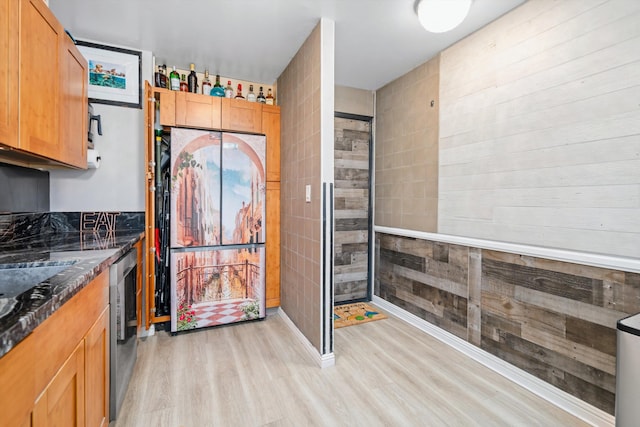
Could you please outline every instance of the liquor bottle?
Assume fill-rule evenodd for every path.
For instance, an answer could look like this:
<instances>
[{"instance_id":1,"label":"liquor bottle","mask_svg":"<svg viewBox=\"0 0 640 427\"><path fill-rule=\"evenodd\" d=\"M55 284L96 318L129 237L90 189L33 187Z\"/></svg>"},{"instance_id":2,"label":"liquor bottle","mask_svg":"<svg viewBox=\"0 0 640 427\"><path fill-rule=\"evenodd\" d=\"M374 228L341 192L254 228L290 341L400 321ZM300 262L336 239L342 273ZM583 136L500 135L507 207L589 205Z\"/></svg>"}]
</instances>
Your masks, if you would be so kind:
<instances>
[{"instance_id":1,"label":"liquor bottle","mask_svg":"<svg viewBox=\"0 0 640 427\"><path fill-rule=\"evenodd\" d=\"M173 69L170 74L170 89L176 91L180 90L180 75L177 73L175 65L174 67L173 65Z\"/></svg>"},{"instance_id":2,"label":"liquor bottle","mask_svg":"<svg viewBox=\"0 0 640 427\"><path fill-rule=\"evenodd\" d=\"M235 97L237 99L244 99L244 96L242 96L242 83L238 83L238 92Z\"/></svg>"},{"instance_id":3,"label":"liquor bottle","mask_svg":"<svg viewBox=\"0 0 640 427\"><path fill-rule=\"evenodd\" d=\"M229 80L226 87L224 89L225 98L232 98L234 97L234 93L233 89L231 85L231 81Z\"/></svg>"},{"instance_id":4,"label":"liquor bottle","mask_svg":"<svg viewBox=\"0 0 640 427\"><path fill-rule=\"evenodd\" d=\"M211 83L209 79L209 74L208 69L205 69L203 82L202 83L202 94L209 95L212 87Z\"/></svg>"},{"instance_id":5,"label":"liquor bottle","mask_svg":"<svg viewBox=\"0 0 640 427\"><path fill-rule=\"evenodd\" d=\"M263 87L260 87L258 96L257 97L257 102L262 103L266 103L266 99L263 93Z\"/></svg>"},{"instance_id":6,"label":"liquor bottle","mask_svg":"<svg viewBox=\"0 0 640 427\"><path fill-rule=\"evenodd\" d=\"M185 74L183 74L181 75L180 86L180 91L187 92L189 92L189 88L188 83L187 83Z\"/></svg>"},{"instance_id":7,"label":"liquor bottle","mask_svg":"<svg viewBox=\"0 0 640 427\"><path fill-rule=\"evenodd\" d=\"M220 83L220 75L218 74L217 73L215 83L213 87L209 93L213 96L221 97L225 97L225 90Z\"/></svg>"},{"instance_id":8,"label":"liquor bottle","mask_svg":"<svg viewBox=\"0 0 640 427\"><path fill-rule=\"evenodd\" d=\"M165 88L167 87L167 78L163 71L162 65L158 65L158 69L155 74L155 85L156 87Z\"/></svg>"},{"instance_id":9,"label":"liquor bottle","mask_svg":"<svg viewBox=\"0 0 640 427\"><path fill-rule=\"evenodd\" d=\"M274 105L274 97L273 97L271 89L268 89L268 93L266 97L266 104L269 105Z\"/></svg>"},{"instance_id":10,"label":"liquor bottle","mask_svg":"<svg viewBox=\"0 0 640 427\"><path fill-rule=\"evenodd\" d=\"M197 86L198 88L197 78L195 70L195 66L192 62L190 65L190 73L187 80L188 82L188 91L193 93L197 93Z\"/></svg>"},{"instance_id":11,"label":"liquor bottle","mask_svg":"<svg viewBox=\"0 0 640 427\"><path fill-rule=\"evenodd\" d=\"M247 92L247 98L246 96L247 101L252 102L256 102L256 96L254 92L253 91L253 85L250 85L249 90L248 94Z\"/></svg>"}]
</instances>

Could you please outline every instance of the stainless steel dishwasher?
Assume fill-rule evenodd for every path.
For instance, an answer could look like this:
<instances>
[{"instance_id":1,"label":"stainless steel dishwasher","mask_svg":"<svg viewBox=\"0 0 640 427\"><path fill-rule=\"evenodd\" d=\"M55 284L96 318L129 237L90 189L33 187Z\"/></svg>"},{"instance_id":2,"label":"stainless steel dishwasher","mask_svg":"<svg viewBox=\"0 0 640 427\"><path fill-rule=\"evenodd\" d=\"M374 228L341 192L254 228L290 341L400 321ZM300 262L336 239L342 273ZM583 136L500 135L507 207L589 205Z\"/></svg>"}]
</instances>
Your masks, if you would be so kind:
<instances>
[{"instance_id":1,"label":"stainless steel dishwasher","mask_svg":"<svg viewBox=\"0 0 640 427\"><path fill-rule=\"evenodd\" d=\"M109 291L110 309L110 421L115 420L120 410L135 365L137 354L137 340L136 295L137 250L133 248L112 265L110 269L110 287Z\"/></svg>"}]
</instances>

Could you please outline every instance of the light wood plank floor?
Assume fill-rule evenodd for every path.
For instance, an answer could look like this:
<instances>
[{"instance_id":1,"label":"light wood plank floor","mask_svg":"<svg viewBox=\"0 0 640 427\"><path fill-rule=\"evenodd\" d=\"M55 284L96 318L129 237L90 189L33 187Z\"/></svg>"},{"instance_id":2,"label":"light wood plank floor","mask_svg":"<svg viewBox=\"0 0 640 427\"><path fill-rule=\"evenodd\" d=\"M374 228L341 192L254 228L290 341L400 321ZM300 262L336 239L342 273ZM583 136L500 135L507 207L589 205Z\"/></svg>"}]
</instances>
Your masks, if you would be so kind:
<instances>
[{"instance_id":1,"label":"light wood plank floor","mask_svg":"<svg viewBox=\"0 0 640 427\"><path fill-rule=\"evenodd\" d=\"M164 331L140 341L138 361L116 426L190 427L203 426L229 427L242 426L571 426L580 426L584 423L417 329L393 317L361 325L337 329L335 335L336 366L324 369L318 367L280 317L274 313L265 320L197 331L172 337Z\"/></svg>"}]
</instances>

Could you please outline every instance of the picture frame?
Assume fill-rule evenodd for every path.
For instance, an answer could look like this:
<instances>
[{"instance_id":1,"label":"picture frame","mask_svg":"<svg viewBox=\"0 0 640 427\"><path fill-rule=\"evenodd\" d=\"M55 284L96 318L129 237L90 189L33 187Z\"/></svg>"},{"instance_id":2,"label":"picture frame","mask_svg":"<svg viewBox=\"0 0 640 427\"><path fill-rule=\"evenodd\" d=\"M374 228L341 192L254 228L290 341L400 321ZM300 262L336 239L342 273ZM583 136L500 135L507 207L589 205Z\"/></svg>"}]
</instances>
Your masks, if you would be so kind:
<instances>
[{"instance_id":1,"label":"picture frame","mask_svg":"<svg viewBox=\"0 0 640 427\"><path fill-rule=\"evenodd\" d=\"M88 63L88 94L89 102L142 109L142 102L141 62L142 52L138 51L99 44L85 41L77 40L76 45Z\"/></svg>"}]
</instances>

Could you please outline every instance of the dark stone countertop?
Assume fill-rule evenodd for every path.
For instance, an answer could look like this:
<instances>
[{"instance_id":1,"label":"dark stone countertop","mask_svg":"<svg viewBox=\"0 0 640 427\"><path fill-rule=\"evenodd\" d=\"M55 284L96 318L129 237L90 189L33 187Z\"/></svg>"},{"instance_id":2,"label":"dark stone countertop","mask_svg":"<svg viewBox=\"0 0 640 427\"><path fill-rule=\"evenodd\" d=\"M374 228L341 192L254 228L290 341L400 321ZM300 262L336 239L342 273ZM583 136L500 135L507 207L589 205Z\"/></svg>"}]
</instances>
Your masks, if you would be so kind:
<instances>
[{"instance_id":1,"label":"dark stone countertop","mask_svg":"<svg viewBox=\"0 0 640 427\"><path fill-rule=\"evenodd\" d=\"M142 231L125 230L106 233L46 231L31 237L25 237L0 245L0 276L4 268L7 277L17 274L8 269L24 267L71 265L62 271L34 287L12 297L4 298L0 295L0 358L7 353L61 306L133 247L143 236Z\"/></svg>"}]
</instances>

